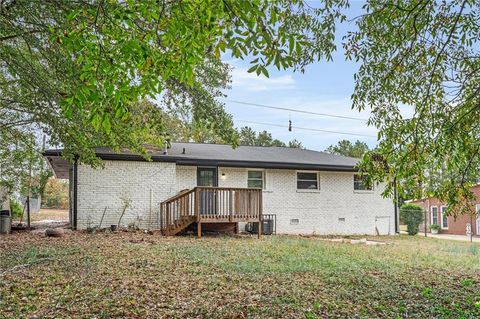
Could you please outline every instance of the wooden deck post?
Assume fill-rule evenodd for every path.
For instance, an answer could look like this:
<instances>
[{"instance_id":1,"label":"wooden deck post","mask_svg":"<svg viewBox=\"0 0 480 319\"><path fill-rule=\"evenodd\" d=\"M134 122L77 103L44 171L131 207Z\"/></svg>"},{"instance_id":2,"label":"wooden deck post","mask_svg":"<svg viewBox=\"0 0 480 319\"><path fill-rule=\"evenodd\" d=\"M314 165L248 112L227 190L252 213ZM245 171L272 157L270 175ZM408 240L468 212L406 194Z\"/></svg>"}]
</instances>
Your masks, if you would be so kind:
<instances>
[{"instance_id":1,"label":"wooden deck post","mask_svg":"<svg viewBox=\"0 0 480 319\"><path fill-rule=\"evenodd\" d=\"M197 237L200 238L201 238L202 233L201 226L201 222L198 222L197 225Z\"/></svg>"},{"instance_id":2,"label":"wooden deck post","mask_svg":"<svg viewBox=\"0 0 480 319\"><path fill-rule=\"evenodd\" d=\"M195 199L194 210L197 222L199 223L200 221L200 192L198 187L196 187L195 190Z\"/></svg>"},{"instance_id":3,"label":"wooden deck post","mask_svg":"<svg viewBox=\"0 0 480 319\"><path fill-rule=\"evenodd\" d=\"M262 237L261 236L262 231L262 227L263 221L262 223L263 217L263 200L262 196L263 194L261 189L258 194L259 194L259 205L258 209L259 215L258 232L258 238Z\"/></svg>"}]
</instances>

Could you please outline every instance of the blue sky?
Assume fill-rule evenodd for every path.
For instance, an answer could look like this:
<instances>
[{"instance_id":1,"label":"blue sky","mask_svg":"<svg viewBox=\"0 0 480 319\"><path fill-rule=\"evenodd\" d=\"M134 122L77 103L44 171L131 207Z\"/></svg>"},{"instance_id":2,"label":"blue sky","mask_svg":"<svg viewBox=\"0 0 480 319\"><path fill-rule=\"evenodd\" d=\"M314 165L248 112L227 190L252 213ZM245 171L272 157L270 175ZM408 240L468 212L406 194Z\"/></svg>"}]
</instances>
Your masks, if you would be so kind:
<instances>
[{"instance_id":1,"label":"blue sky","mask_svg":"<svg viewBox=\"0 0 480 319\"><path fill-rule=\"evenodd\" d=\"M341 39L347 30L352 30L356 27L354 22L345 22L337 29L337 52L335 52L333 62L320 61L308 66L304 74L291 71L278 71L274 68L269 69L270 78L247 73L249 66L249 61L235 60L226 55L223 59L234 68L232 72L232 89L225 92L228 96L225 102L227 112L233 115L236 127L249 126L257 131L266 130L272 133L273 137L286 142L293 139L299 139L307 149L322 150L342 139L348 139L354 141L358 139L365 142L372 147L376 145L376 128L368 127L365 122L343 119L338 119L248 106L230 102L237 101L254 103L348 116L368 119L369 115L368 111L359 112L351 109L351 102L350 97L353 92L354 84L353 76L359 66L353 62L346 61L341 43ZM290 117L294 126L369 135L374 137L354 136L298 130L288 131L288 122ZM353 2L347 14L350 18L360 15L361 2ZM251 121L284 125L284 127L277 127L247 123L242 121Z\"/></svg>"}]
</instances>

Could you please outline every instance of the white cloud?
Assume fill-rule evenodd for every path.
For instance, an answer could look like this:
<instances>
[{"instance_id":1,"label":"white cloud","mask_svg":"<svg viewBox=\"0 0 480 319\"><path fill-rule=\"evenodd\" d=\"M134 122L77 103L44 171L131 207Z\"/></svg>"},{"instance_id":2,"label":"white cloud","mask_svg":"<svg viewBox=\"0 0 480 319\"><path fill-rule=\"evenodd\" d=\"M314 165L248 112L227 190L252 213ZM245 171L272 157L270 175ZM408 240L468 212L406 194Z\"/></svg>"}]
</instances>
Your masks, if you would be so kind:
<instances>
[{"instance_id":1,"label":"white cloud","mask_svg":"<svg viewBox=\"0 0 480 319\"><path fill-rule=\"evenodd\" d=\"M248 73L246 68L238 67L234 67L231 73L232 77L232 89L240 89L244 91L250 91L254 92L279 90L294 89L295 87L295 81L291 74L276 76L272 76L272 75L268 78L262 75L257 76L256 73Z\"/></svg>"}]
</instances>

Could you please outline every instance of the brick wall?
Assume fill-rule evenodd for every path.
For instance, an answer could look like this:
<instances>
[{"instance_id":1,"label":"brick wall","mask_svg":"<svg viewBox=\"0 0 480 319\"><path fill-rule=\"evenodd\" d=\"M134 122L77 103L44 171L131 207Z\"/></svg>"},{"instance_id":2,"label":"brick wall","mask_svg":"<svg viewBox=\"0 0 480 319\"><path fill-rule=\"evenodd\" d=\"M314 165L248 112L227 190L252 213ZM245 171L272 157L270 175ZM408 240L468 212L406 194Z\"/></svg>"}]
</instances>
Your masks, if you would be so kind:
<instances>
[{"instance_id":1,"label":"brick wall","mask_svg":"<svg viewBox=\"0 0 480 319\"><path fill-rule=\"evenodd\" d=\"M112 224L117 224L123 207L122 198L131 200L131 206L126 211L122 221L123 226L134 223L140 227L147 227L151 216L155 217L155 212L159 210L160 202L175 194L177 190L175 164L171 163L127 161L104 161L104 168L94 169L85 165L80 165L78 173L78 216L77 223L79 229L84 229L90 226L98 226L105 207L108 207L101 227L107 227Z\"/></svg>"},{"instance_id":2,"label":"brick wall","mask_svg":"<svg viewBox=\"0 0 480 319\"><path fill-rule=\"evenodd\" d=\"M320 190L313 191L309 190L297 190L296 170L266 169L265 173L266 179L266 188L263 192L264 214L277 214L277 232L293 234L375 234L375 227L377 227L381 234L395 234L394 206L392 200L381 196L383 185L376 186L373 191L353 191L353 173L329 172L320 172ZM247 168L229 168L223 167L219 169L219 176L225 172L225 177L219 177L219 186L228 187L247 187ZM295 221L291 219L298 219L298 225ZM345 219L340 222L339 218Z\"/></svg>"},{"instance_id":3,"label":"brick wall","mask_svg":"<svg viewBox=\"0 0 480 319\"><path fill-rule=\"evenodd\" d=\"M394 234L394 207L392 200L381 196L383 186L379 185L372 191L353 191L353 173L329 172L320 172L320 190L296 190L296 170L266 169L266 188L263 192L264 214L277 214L277 232L295 234L375 234L376 227L383 234ZM122 208L121 198L130 198L133 205L128 209L122 221L124 225L135 223L141 227L148 227L151 210L153 217L158 210L158 204L183 189L190 189L196 186L196 166L177 166L172 163L113 161L105 161L105 168L96 170L84 165L79 167L78 196L78 227L98 226L104 207L108 207L103 225L117 224ZM220 187L247 187L247 168L220 167L218 171Z\"/></svg>"},{"instance_id":4,"label":"brick wall","mask_svg":"<svg viewBox=\"0 0 480 319\"><path fill-rule=\"evenodd\" d=\"M469 222L472 226L472 232L476 235L480 235L480 221L473 214L475 207L472 207L472 216L465 215L461 215L456 219L452 216L447 216L448 224L448 228L443 228L438 232L447 234L451 234L466 235L466 226ZM447 205L441 201L437 198L429 198L424 200L413 201L412 203L420 206L427 210L427 227L432 224L432 207L437 207L437 217L438 223L443 227L442 222L441 207ZM476 198L475 204L480 205L480 184L471 189L474 194ZM420 225L420 230L424 232L424 224Z\"/></svg>"}]
</instances>

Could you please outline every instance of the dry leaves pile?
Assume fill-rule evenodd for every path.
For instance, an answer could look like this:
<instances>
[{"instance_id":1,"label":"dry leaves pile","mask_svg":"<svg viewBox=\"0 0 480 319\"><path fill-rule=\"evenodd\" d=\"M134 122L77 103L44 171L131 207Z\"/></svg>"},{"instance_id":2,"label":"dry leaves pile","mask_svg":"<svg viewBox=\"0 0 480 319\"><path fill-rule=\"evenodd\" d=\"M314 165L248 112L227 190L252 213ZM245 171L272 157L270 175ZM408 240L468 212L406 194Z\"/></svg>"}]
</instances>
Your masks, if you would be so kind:
<instances>
[{"instance_id":1,"label":"dry leaves pile","mask_svg":"<svg viewBox=\"0 0 480 319\"><path fill-rule=\"evenodd\" d=\"M450 318L480 318L480 247L466 243L455 243L417 238L400 237L387 239L392 245L373 247L323 241L318 239L286 236L264 237L260 240L250 237L209 237L200 239L187 237L166 238L140 233L98 233L94 235L81 232L72 232L61 238L46 238L36 234L16 234L2 237L0 243L0 317L13 318L128 318L345 318L423 318L427 317Z\"/></svg>"}]
</instances>

